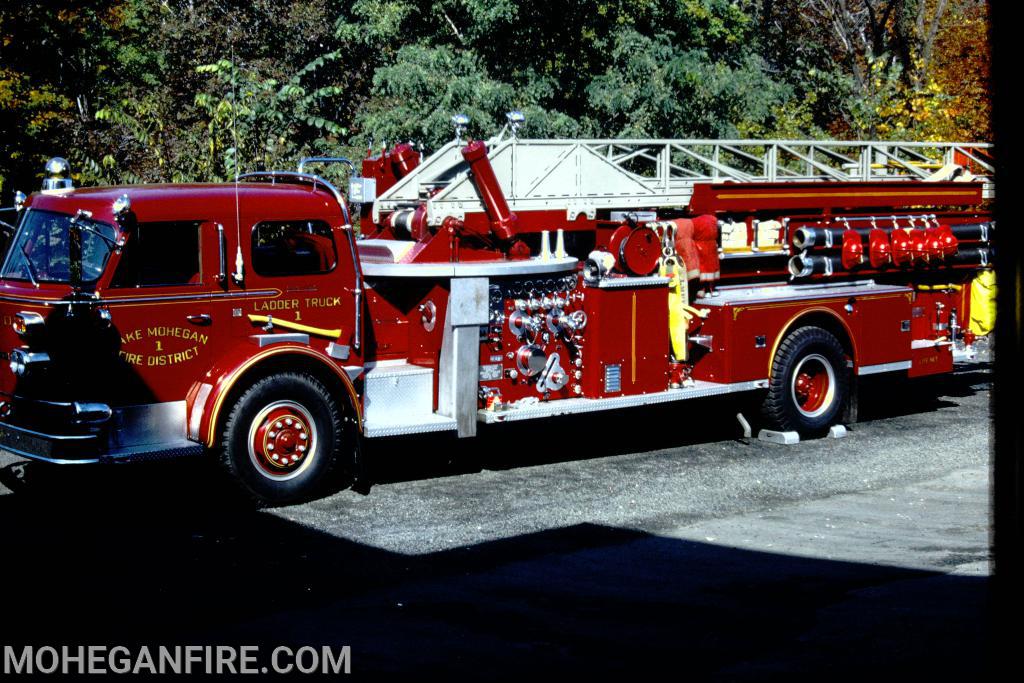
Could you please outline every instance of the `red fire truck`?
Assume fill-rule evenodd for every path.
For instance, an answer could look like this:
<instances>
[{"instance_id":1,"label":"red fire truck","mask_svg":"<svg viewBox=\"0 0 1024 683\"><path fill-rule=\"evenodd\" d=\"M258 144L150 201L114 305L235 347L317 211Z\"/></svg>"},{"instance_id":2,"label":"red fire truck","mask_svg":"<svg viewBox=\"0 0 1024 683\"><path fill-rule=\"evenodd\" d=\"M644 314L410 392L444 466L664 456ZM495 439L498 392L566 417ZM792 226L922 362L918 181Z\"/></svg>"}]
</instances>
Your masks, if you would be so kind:
<instances>
[{"instance_id":1,"label":"red fire truck","mask_svg":"<svg viewBox=\"0 0 1024 683\"><path fill-rule=\"evenodd\" d=\"M465 120L457 117L455 139L424 159L409 143L372 151L351 178L348 201L335 186L305 168L338 159L306 159L296 172L251 172L230 183L73 188L63 160L50 161L43 191L19 199L16 224L1 270L0 448L21 456L53 463L99 463L207 453L216 456L251 496L273 505L313 496L334 472L352 468L362 439L447 431L474 437L478 426L753 391L763 398L764 438L813 437L855 417L855 382L873 372L919 376L944 372L973 359L991 323L978 287L990 284L994 225L985 206L993 194L991 149L985 144L739 140L527 140L516 136L521 117L512 113L504 131L487 141L461 141Z\"/></svg>"}]
</instances>

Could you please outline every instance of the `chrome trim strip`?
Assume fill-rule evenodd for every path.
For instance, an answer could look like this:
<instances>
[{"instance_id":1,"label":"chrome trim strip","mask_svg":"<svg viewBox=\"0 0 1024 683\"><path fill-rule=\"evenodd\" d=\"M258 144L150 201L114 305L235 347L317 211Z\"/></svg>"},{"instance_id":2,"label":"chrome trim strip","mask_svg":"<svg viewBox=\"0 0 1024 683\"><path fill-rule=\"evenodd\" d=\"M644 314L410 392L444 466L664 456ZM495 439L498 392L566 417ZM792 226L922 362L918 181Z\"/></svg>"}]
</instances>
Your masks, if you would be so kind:
<instances>
[{"instance_id":1,"label":"chrome trim strip","mask_svg":"<svg viewBox=\"0 0 1024 683\"><path fill-rule=\"evenodd\" d=\"M148 303L162 301L179 301L247 298L254 298L279 295L282 291L275 289L268 289L264 290L238 291L224 292L206 291L202 293L192 294L161 295L134 297L127 297L98 299L94 303L107 305L112 304L141 303Z\"/></svg>"},{"instance_id":2,"label":"chrome trim strip","mask_svg":"<svg viewBox=\"0 0 1024 683\"><path fill-rule=\"evenodd\" d=\"M872 365L859 366L857 370L857 375L859 376L883 373L904 370L909 370L912 366L912 361L898 361L894 362Z\"/></svg>"},{"instance_id":3,"label":"chrome trim strip","mask_svg":"<svg viewBox=\"0 0 1024 683\"><path fill-rule=\"evenodd\" d=\"M228 268L227 264L228 258L228 249L224 227L219 221L216 225L218 238L219 260L219 271L216 277L217 282L223 285L227 283L228 275Z\"/></svg>"},{"instance_id":4,"label":"chrome trim strip","mask_svg":"<svg viewBox=\"0 0 1024 683\"><path fill-rule=\"evenodd\" d=\"M166 301L182 301L220 299L253 298L281 295L281 290L275 289L259 290L235 291L228 292L206 291L200 293L190 294L155 295L149 296L102 298L83 300L53 299L43 299L0 294L0 302L5 302L46 306L77 304L96 305L143 303Z\"/></svg>"},{"instance_id":5,"label":"chrome trim strip","mask_svg":"<svg viewBox=\"0 0 1024 683\"><path fill-rule=\"evenodd\" d=\"M911 349L928 348L935 348L948 346L952 346L953 342L946 340L930 340L924 339L922 340L913 340L911 343Z\"/></svg>"},{"instance_id":6,"label":"chrome trim strip","mask_svg":"<svg viewBox=\"0 0 1024 683\"><path fill-rule=\"evenodd\" d=\"M755 289L783 289L791 287L807 288L814 287L825 289L837 289L851 287L860 287L887 286L885 285L880 285L873 279L868 278L864 279L836 282L817 282L809 284L794 285L786 281L779 281L774 283L768 282L756 285L744 284L739 284L723 285L715 288L721 293Z\"/></svg>"},{"instance_id":7,"label":"chrome trim strip","mask_svg":"<svg viewBox=\"0 0 1024 683\"><path fill-rule=\"evenodd\" d=\"M44 306L61 305L72 303L64 299L47 299L26 297L22 297L11 295L4 295L0 294L0 302L18 303Z\"/></svg>"},{"instance_id":8,"label":"chrome trim strip","mask_svg":"<svg viewBox=\"0 0 1024 683\"><path fill-rule=\"evenodd\" d=\"M814 284L810 285L785 285L786 289L791 292L787 295L776 295L771 291L775 287L746 287L743 297L737 291L734 296L729 296L723 288L716 290L716 295L711 297L707 296L695 299L694 305L713 306L740 305L815 300L825 300L853 296L866 296L906 294L913 291L910 287L870 285L870 288L863 286L855 286L830 289ZM807 292L799 291L792 293L792 290L807 287Z\"/></svg>"},{"instance_id":9,"label":"chrome trim strip","mask_svg":"<svg viewBox=\"0 0 1024 683\"><path fill-rule=\"evenodd\" d=\"M377 263L362 261L363 274L370 277L460 277L521 275L565 272L574 270L579 259L571 258L541 260L537 258L519 261L470 262L452 263Z\"/></svg>"}]
</instances>

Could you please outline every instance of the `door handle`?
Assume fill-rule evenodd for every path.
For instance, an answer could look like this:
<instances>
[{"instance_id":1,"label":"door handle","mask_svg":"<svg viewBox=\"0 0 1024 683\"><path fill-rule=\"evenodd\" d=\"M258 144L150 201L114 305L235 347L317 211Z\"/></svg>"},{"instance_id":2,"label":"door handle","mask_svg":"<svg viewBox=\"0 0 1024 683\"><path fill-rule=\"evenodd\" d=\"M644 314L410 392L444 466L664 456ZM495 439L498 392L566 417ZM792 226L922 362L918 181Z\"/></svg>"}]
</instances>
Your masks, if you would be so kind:
<instances>
[{"instance_id":1,"label":"door handle","mask_svg":"<svg viewBox=\"0 0 1024 683\"><path fill-rule=\"evenodd\" d=\"M208 325L212 323L212 318L210 314L191 314L186 316L186 319L191 323L197 325Z\"/></svg>"}]
</instances>

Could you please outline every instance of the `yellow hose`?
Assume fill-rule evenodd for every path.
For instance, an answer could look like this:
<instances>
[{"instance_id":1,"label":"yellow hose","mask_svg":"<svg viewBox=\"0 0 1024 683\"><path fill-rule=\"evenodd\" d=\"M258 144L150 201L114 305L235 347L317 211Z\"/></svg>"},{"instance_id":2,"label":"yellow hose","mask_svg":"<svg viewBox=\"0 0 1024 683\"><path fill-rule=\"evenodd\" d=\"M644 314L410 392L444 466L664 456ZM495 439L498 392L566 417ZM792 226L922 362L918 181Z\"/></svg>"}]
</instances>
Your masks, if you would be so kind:
<instances>
[{"instance_id":1,"label":"yellow hose","mask_svg":"<svg viewBox=\"0 0 1024 683\"><path fill-rule=\"evenodd\" d=\"M956 291L961 291L964 286L957 284L947 284L943 285L917 285L916 289L920 291L943 291L947 290Z\"/></svg>"},{"instance_id":2,"label":"yellow hose","mask_svg":"<svg viewBox=\"0 0 1024 683\"><path fill-rule=\"evenodd\" d=\"M685 361L688 357L688 351L687 334L689 322L692 318L687 310L688 292L688 284L685 277L680 276L679 270L674 261L671 265L664 261L659 270L661 275L670 277L668 299L670 338L673 356L678 360Z\"/></svg>"}]
</instances>

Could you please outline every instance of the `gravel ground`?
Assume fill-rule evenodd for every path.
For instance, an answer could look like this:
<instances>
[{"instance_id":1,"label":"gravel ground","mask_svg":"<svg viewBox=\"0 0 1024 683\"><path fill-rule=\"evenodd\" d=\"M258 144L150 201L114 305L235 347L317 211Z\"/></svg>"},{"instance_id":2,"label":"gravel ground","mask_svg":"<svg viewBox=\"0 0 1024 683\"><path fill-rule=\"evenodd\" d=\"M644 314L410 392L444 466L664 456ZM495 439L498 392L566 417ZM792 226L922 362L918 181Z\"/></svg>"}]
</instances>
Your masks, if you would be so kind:
<instances>
[{"instance_id":1,"label":"gravel ground","mask_svg":"<svg viewBox=\"0 0 1024 683\"><path fill-rule=\"evenodd\" d=\"M988 579L989 370L982 368L929 381L876 380L862 389L860 419L847 438L776 446L741 438L734 416L738 405L723 399L524 424L496 425L470 441L433 436L370 443L366 451L375 483L367 496L348 490L306 504L262 512L227 506L223 490L202 461L76 469L43 467L0 454L0 504L7 575L0 597L3 642L242 642L352 645L352 671L450 672L508 676L528 672L631 672L670 664L687 673L740 677L787 671L976 671L985 653Z\"/></svg>"}]
</instances>

